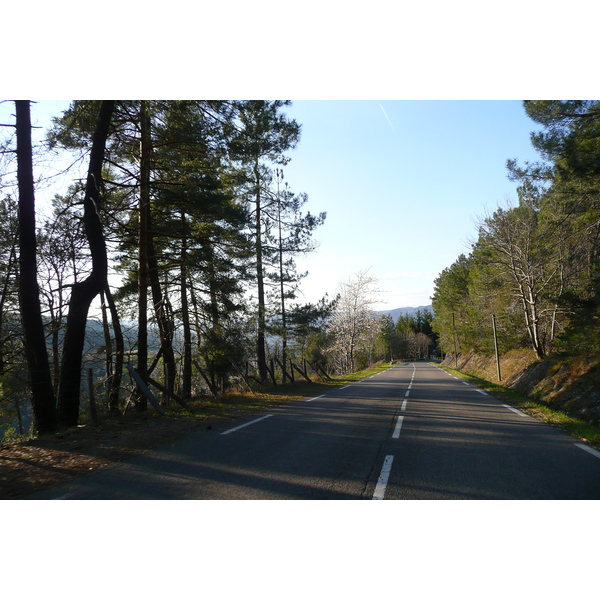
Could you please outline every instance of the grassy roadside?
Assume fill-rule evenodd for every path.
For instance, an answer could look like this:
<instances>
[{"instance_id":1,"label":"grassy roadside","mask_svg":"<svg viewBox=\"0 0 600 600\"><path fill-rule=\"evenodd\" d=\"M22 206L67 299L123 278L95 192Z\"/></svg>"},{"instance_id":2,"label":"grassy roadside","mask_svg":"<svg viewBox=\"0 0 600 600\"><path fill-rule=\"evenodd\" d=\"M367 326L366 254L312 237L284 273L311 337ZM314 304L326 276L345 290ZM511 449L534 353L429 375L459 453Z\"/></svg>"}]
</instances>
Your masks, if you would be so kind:
<instances>
[{"instance_id":1,"label":"grassy roadside","mask_svg":"<svg viewBox=\"0 0 600 600\"><path fill-rule=\"evenodd\" d=\"M309 382L304 380L297 380L292 384L272 386L259 391L238 393L230 393L217 399L208 398L196 399L190 403L194 413L191 417L216 422L234 419L284 403L322 395L332 390L352 383L389 368L389 362L374 367L346 375L332 376L331 380ZM168 413L183 416L186 412L175 405Z\"/></svg>"},{"instance_id":2,"label":"grassy roadside","mask_svg":"<svg viewBox=\"0 0 600 600\"><path fill-rule=\"evenodd\" d=\"M436 365L442 369L475 385L501 401L518 409L544 422L552 425L587 443L600 450L600 428L590 424L581 419L551 408L543 402L522 396L511 390L500 385L439 364Z\"/></svg>"}]
</instances>

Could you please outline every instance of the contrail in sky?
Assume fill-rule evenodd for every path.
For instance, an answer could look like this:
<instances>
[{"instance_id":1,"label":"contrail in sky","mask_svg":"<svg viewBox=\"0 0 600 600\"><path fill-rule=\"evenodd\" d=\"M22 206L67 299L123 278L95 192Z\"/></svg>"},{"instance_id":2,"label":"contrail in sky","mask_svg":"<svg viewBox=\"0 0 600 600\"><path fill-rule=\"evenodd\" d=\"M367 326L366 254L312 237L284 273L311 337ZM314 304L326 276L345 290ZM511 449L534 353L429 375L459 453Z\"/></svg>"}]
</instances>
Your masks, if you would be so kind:
<instances>
[{"instance_id":1,"label":"contrail in sky","mask_svg":"<svg viewBox=\"0 0 600 600\"><path fill-rule=\"evenodd\" d=\"M380 102L380 107L390 126L394 132L395 133L396 133L395 129L392 124L388 116L381 103Z\"/></svg>"}]
</instances>

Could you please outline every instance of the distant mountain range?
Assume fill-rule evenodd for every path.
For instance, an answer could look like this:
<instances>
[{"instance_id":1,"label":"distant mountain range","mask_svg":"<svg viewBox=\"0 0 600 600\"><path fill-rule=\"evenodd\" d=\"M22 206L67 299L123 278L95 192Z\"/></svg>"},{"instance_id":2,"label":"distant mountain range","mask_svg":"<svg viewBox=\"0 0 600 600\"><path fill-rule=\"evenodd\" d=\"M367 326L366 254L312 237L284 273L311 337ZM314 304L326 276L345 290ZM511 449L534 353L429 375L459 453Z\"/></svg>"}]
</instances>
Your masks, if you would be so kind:
<instances>
[{"instance_id":1,"label":"distant mountain range","mask_svg":"<svg viewBox=\"0 0 600 600\"><path fill-rule=\"evenodd\" d=\"M426 306L410 307L403 307L390 310L376 311L379 314L387 314L391 315L395 323L398 319L399 315L415 315L418 310L425 311L423 310L428 310L433 314L433 308L431 304Z\"/></svg>"}]
</instances>

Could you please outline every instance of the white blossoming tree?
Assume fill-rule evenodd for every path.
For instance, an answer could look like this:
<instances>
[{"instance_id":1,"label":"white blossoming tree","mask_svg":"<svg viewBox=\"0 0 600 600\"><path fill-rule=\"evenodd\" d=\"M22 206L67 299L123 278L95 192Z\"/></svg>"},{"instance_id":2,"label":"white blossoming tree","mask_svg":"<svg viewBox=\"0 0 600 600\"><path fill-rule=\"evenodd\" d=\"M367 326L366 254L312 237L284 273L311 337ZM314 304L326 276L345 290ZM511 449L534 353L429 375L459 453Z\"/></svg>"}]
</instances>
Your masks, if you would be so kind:
<instances>
[{"instance_id":1,"label":"white blossoming tree","mask_svg":"<svg viewBox=\"0 0 600 600\"><path fill-rule=\"evenodd\" d=\"M339 373L349 373L355 371L357 366L356 360L359 353L368 353L375 340L379 326L379 318L371 308L377 301L377 295L380 291L375 288L378 281L375 277L368 275L368 270L364 270L355 274L346 282L340 284L340 296L329 324L328 334L331 341L326 351L335 370Z\"/></svg>"}]
</instances>

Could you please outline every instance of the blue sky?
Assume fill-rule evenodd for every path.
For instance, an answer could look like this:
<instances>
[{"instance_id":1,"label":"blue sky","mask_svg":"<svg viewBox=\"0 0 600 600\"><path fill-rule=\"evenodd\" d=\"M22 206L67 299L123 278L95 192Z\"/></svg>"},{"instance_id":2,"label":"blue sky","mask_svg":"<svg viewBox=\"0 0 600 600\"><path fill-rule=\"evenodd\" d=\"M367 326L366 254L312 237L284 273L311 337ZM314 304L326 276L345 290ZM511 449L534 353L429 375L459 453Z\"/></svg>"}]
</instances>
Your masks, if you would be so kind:
<instances>
[{"instance_id":1,"label":"blue sky","mask_svg":"<svg viewBox=\"0 0 600 600\"><path fill-rule=\"evenodd\" d=\"M298 263L310 272L302 287L307 300L314 301L325 293L334 294L338 284L364 268L379 279L380 294L377 309L430 304L434 278L461 254L469 252L469 243L476 235L475 219L509 198L516 200L516 184L507 179L506 159L535 160L540 159L530 144L530 132L537 127L526 115L521 101L351 101L296 101L287 112L302 125L302 138L285 169L285 177L294 191L305 191L309 197L307 208L313 212L327 211L327 221L315 234L321 245L314 254Z\"/></svg>"}]
</instances>

